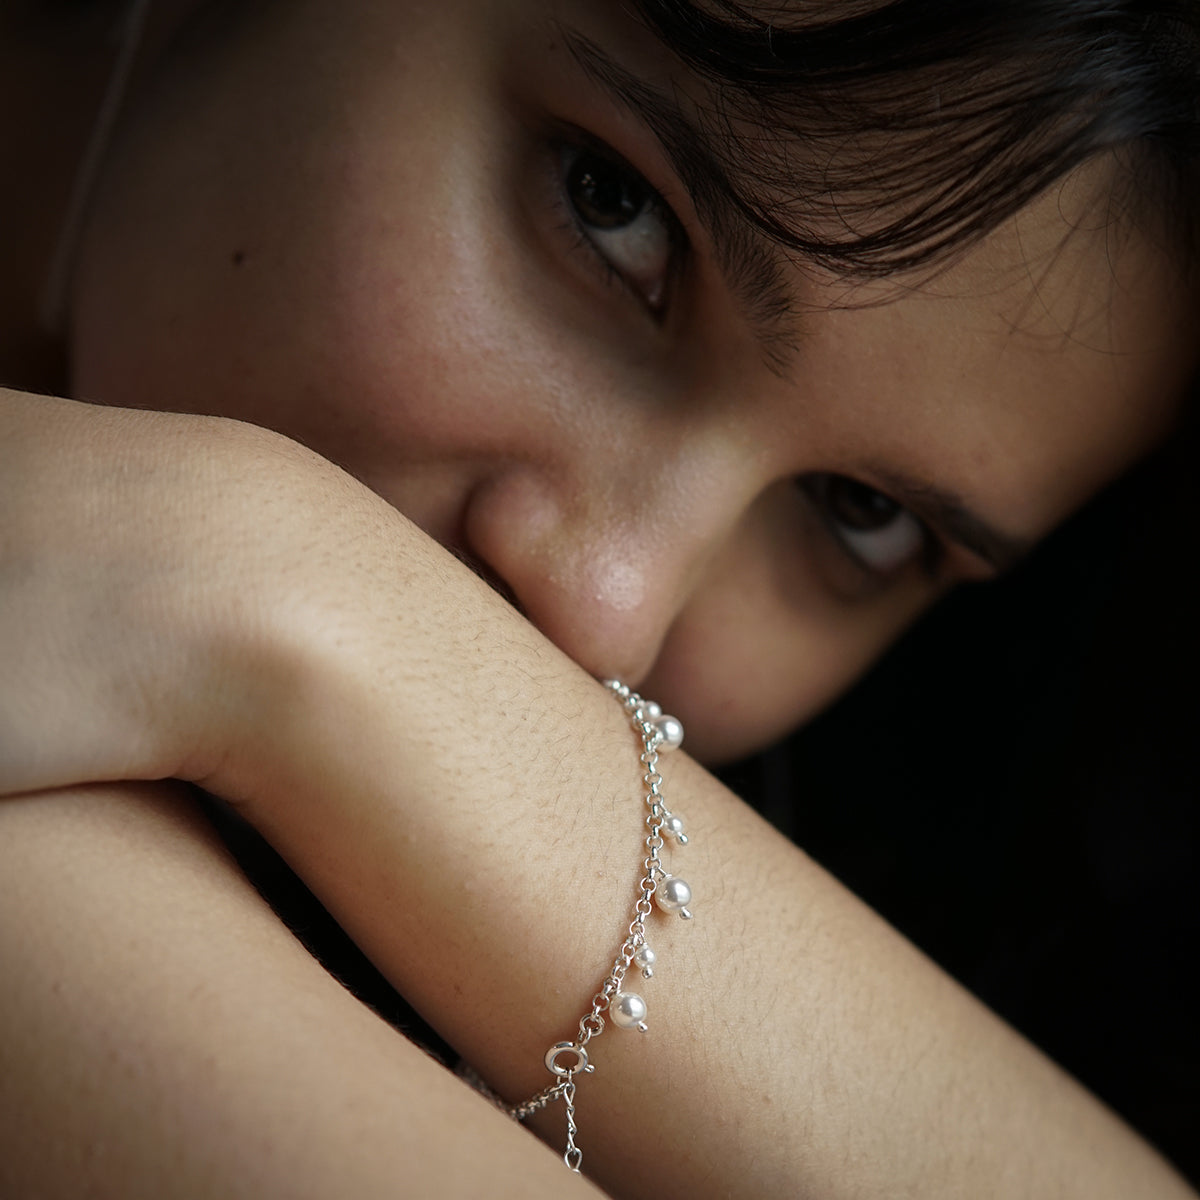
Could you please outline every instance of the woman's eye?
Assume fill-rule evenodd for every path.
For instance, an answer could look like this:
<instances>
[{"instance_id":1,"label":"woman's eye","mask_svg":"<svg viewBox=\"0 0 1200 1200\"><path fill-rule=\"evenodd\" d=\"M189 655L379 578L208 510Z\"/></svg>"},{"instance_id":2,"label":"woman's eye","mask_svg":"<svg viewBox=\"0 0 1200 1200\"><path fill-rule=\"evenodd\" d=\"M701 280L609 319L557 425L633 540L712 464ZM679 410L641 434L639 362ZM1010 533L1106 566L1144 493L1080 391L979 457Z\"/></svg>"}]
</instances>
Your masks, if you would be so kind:
<instances>
[{"instance_id":1,"label":"woman's eye","mask_svg":"<svg viewBox=\"0 0 1200 1200\"><path fill-rule=\"evenodd\" d=\"M609 270L636 293L653 312L662 311L682 234L680 224L656 190L631 167L588 148L575 146L562 148L562 190L579 232Z\"/></svg>"},{"instance_id":2,"label":"woman's eye","mask_svg":"<svg viewBox=\"0 0 1200 1200\"><path fill-rule=\"evenodd\" d=\"M890 575L920 556L927 560L937 543L926 526L914 515L888 496L869 486L846 476L820 473L801 478L800 482L828 528L849 556L867 571L879 575Z\"/></svg>"}]
</instances>

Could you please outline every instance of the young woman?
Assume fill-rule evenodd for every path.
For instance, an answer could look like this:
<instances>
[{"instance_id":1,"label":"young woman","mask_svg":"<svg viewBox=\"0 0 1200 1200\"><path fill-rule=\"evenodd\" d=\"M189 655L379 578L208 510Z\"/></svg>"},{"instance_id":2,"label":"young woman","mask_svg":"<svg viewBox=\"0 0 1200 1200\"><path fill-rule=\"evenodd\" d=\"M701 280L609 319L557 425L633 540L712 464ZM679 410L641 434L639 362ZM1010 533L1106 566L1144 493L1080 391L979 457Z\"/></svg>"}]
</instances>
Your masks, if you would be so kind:
<instances>
[{"instance_id":1,"label":"young woman","mask_svg":"<svg viewBox=\"0 0 1200 1200\"><path fill-rule=\"evenodd\" d=\"M546 1085L545 1048L571 1034L622 938L641 854L638 743L597 678L618 676L683 719L693 753L711 763L763 746L832 699L923 608L956 582L998 573L1169 430L1196 364L1187 215L1196 84L1188 13L1049 5L971 15L940 4L755 14L538 2L197 4L150 8L117 129L73 247L68 164L84 150L107 55L92 16L34 9L14 17L8 54L68 66L60 122L77 135L25 143L13 223L28 232L9 290L12 382L51 392L54 365L32 330L44 281L70 276L69 392L109 409L8 392L4 404L3 789L24 795L2 809L6 1189L17 1194L409 1194L553 1191L583 1182L332 985L249 890L173 784L79 788L85 780L187 779L233 802L278 847L396 986L497 1091L514 1102ZM690 761L663 770L694 835L678 855L697 894L693 927L658 925L647 1037L606 1032L577 1088L583 1168L611 1194L880 1195L1186 1194L1156 1157ZM536 1118L560 1145L558 1106Z\"/></svg>"}]
</instances>

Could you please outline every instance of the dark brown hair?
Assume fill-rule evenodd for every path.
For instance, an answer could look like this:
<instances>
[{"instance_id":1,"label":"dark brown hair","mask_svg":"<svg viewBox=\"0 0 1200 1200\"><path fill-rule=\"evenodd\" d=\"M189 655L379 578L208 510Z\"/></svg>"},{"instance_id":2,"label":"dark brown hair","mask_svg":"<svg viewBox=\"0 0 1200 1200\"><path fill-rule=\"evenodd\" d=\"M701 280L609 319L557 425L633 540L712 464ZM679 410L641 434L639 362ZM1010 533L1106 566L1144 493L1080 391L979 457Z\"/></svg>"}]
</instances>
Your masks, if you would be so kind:
<instances>
[{"instance_id":1,"label":"dark brown hair","mask_svg":"<svg viewBox=\"0 0 1200 1200\"><path fill-rule=\"evenodd\" d=\"M1113 150L1134 212L1169 214L1178 230L1189 227L1198 203L1195 168L1200 140L1200 4L1192 0L855 0L739 5L722 0L632 0L643 21L708 84L699 115L719 149L705 173L750 224L805 259L850 276L869 277L928 264L984 235L1054 182L1096 155Z\"/></svg>"}]
</instances>

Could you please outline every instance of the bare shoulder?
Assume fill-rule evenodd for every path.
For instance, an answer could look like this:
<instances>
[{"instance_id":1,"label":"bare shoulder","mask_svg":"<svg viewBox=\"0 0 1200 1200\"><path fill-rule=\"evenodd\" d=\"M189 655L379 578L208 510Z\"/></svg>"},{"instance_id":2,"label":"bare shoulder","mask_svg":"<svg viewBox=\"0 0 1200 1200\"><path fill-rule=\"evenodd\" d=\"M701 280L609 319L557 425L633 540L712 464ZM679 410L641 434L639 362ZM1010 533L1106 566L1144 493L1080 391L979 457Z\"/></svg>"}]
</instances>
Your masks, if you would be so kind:
<instances>
[{"instance_id":1,"label":"bare shoulder","mask_svg":"<svg viewBox=\"0 0 1200 1200\"><path fill-rule=\"evenodd\" d=\"M555 1155L480 1099L350 996L313 961L246 882L183 788L171 784L94 786L0 801L0 1112L0 1194L159 1196L173 1194L318 1197L488 1193L521 1196L591 1190L569 1176Z\"/></svg>"}]
</instances>

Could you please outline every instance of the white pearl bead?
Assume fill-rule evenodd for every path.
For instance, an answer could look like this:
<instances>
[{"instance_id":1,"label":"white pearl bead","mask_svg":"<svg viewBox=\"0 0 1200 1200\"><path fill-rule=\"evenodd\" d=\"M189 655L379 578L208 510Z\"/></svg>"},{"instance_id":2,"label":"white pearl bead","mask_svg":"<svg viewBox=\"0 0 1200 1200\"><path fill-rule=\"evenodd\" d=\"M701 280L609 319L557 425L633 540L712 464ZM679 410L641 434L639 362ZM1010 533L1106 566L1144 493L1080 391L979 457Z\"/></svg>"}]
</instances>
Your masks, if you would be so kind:
<instances>
[{"instance_id":1,"label":"white pearl bead","mask_svg":"<svg viewBox=\"0 0 1200 1200\"><path fill-rule=\"evenodd\" d=\"M660 732L662 739L659 745L659 749L668 750L678 749L682 744L684 737L684 730L681 722L675 717L668 715L662 715L654 719L653 723Z\"/></svg>"},{"instance_id":2,"label":"white pearl bead","mask_svg":"<svg viewBox=\"0 0 1200 1200\"><path fill-rule=\"evenodd\" d=\"M691 888L683 879L668 875L662 879L654 893L654 899L659 908L666 912L677 912L686 919L690 919L692 915L686 907L692 900Z\"/></svg>"},{"instance_id":3,"label":"white pearl bead","mask_svg":"<svg viewBox=\"0 0 1200 1200\"><path fill-rule=\"evenodd\" d=\"M642 1032L646 1031L645 1017L647 1012L647 1007L643 998L635 993L618 992L612 998L608 1012L610 1020L619 1029L637 1029Z\"/></svg>"},{"instance_id":4,"label":"white pearl bead","mask_svg":"<svg viewBox=\"0 0 1200 1200\"><path fill-rule=\"evenodd\" d=\"M676 814L672 814L663 821L663 830L682 844L686 845L688 841L685 831L685 824L682 818Z\"/></svg>"},{"instance_id":5,"label":"white pearl bead","mask_svg":"<svg viewBox=\"0 0 1200 1200\"><path fill-rule=\"evenodd\" d=\"M653 721L662 716L663 711L660 705L653 701L648 701L644 700L641 706L645 720Z\"/></svg>"},{"instance_id":6,"label":"white pearl bead","mask_svg":"<svg viewBox=\"0 0 1200 1200\"><path fill-rule=\"evenodd\" d=\"M633 956L633 962L641 971L643 977L649 979L653 974L653 966L657 958L655 953L648 945L641 945Z\"/></svg>"}]
</instances>

